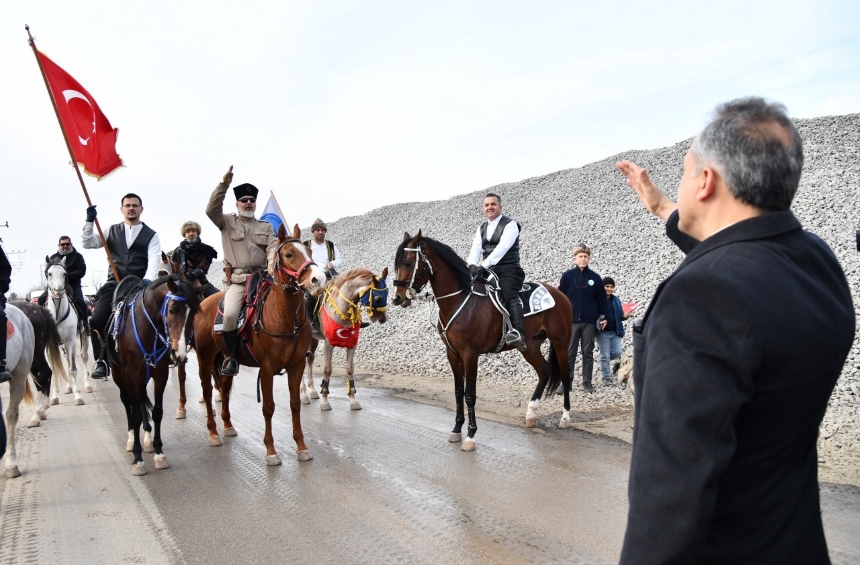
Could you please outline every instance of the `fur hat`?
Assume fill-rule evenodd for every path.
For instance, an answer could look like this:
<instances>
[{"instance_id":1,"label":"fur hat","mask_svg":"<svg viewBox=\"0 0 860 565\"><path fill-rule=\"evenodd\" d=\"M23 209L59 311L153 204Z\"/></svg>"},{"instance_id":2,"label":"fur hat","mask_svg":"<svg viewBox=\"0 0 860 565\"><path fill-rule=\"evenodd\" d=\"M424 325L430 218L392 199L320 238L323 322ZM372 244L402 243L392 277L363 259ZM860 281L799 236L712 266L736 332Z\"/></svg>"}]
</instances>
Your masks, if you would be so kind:
<instances>
[{"instance_id":1,"label":"fur hat","mask_svg":"<svg viewBox=\"0 0 860 565\"><path fill-rule=\"evenodd\" d=\"M580 243L575 245L572 253L573 257L580 253L585 253L591 256L592 252L590 247L589 247L584 243Z\"/></svg>"},{"instance_id":2,"label":"fur hat","mask_svg":"<svg viewBox=\"0 0 860 565\"><path fill-rule=\"evenodd\" d=\"M315 219L311 227L312 232L318 229L322 229L326 231L327 233L327 228L324 222L319 218L318 218L316 219Z\"/></svg>"},{"instance_id":3,"label":"fur hat","mask_svg":"<svg viewBox=\"0 0 860 565\"><path fill-rule=\"evenodd\" d=\"M609 285L616 286L616 284L613 278L608 276L603 278L602 282L604 286Z\"/></svg>"},{"instance_id":4,"label":"fur hat","mask_svg":"<svg viewBox=\"0 0 860 565\"><path fill-rule=\"evenodd\" d=\"M185 237L185 233L190 229L197 230L198 238L202 231L200 224L194 221L189 220L184 223L181 228L181 232L182 237Z\"/></svg>"},{"instance_id":5,"label":"fur hat","mask_svg":"<svg viewBox=\"0 0 860 565\"><path fill-rule=\"evenodd\" d=\"M248 183L244 183L233 188L234 193L237 201L244 197L250 196L256 198L258 194L258 189L253 185Z\"/></svg>"}]
</instances>

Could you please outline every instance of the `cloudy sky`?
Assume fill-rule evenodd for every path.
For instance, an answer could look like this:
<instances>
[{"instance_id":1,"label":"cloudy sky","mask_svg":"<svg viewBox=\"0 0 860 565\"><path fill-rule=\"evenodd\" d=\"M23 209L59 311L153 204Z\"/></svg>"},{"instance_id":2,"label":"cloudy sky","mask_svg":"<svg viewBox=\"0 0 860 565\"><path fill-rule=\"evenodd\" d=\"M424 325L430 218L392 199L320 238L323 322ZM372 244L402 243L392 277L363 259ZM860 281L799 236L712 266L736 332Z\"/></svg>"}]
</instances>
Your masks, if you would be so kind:
<instances>
[{"instance_id":1,"label":"cloudy sky","mask_svg":"<svg viewBox=\"0 0 860 565\"><path fill-rule=\"evenodd\" d=\"M851 2L723 1L704 9L694 2L456 1L356 1L152 2L7 0L0 9L0 94L2 194L0 237L16 268L11 290L23 293L38 285L44 256L55 251L58 235L69 234L78 243L86 205L24 30L28 23L41 49L89 90L119 133L118 150L127 166L101 182L86 178L103 226L120 221L119 198L128 191L143 195L143 220L159 233L166 250L178 245L181 222L193 218L203 225L203 240L217 245L219 238L203 212L210 193L230 164L235 167L235 182L251 182L261 189L261 209L271 189L289 221L307 227L318 216L328 222L398 202L436 200L585 164L626 150L664 147L696 134L717 102L754 94L783 102L795 118L860 112L860 20ZM103 252L85 252L90 270L101 281L107 274Z\"/></svg>"}]
</instances>

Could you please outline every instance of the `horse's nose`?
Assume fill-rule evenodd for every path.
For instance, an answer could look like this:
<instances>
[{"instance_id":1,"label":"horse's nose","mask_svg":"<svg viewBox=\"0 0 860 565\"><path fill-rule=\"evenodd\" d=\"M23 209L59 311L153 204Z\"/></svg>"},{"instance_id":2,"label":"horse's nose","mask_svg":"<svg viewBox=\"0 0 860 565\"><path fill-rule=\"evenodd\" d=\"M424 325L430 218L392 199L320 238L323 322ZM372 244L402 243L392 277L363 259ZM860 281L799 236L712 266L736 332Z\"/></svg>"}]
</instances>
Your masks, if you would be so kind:
<instances>
[{"instance_id":1,"label":"horse's nose","mask_svg":"<svg viewBox=\"0 0 860 565\"><path fill-rule=\"evenodd\" d=\"M392 300L393 305L399 305L401 301L401 297L399 295L395 295Z\"/></svg>"}]
</instances>

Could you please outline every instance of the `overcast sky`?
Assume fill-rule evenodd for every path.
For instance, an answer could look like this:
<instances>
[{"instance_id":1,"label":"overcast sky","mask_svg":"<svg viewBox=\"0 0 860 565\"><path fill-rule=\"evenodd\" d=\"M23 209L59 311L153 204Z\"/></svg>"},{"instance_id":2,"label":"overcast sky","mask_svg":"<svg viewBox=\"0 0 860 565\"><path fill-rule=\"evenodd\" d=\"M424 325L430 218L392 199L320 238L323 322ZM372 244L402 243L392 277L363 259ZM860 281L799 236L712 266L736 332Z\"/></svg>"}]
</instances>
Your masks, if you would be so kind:
<instances>
[{"instance_id":1,"label":"overcast sky","mask_svg":"<svg viewBox=\"0 0 860 565\"><path fill-rule=\"evenodd\" d=\"M749 1L696 2L454 1L355 1L151 2L6 0L0 10L0 94L2 193L0 238L16 267L11 289L22 294L38 284L45 254L55 253L59 234L71 235L78 249L86 205L23 27L29 23L38 47L88 89L119 133L118 151L127 166L101 182L85 177L103 227L120 221L119 198L126 192L138 192L144 199L143 221L155 229L167 251L180 243L179 226L189 218L203 224L203 240L220 248L220 238L203 212L210 193L230 164L234 165L235 183L251 182L261 190L260 211L272 189L289 223L307 227L317 216L328 222L399 202L436 200L585 164L626 150L661 148L696 134L718 102L753 94L783 102L795 118L860 112L860 22L854 1L763 2ZM86 251L89 270L104 280L107 262L103 252Z\"/></svg>"}]
</instances>

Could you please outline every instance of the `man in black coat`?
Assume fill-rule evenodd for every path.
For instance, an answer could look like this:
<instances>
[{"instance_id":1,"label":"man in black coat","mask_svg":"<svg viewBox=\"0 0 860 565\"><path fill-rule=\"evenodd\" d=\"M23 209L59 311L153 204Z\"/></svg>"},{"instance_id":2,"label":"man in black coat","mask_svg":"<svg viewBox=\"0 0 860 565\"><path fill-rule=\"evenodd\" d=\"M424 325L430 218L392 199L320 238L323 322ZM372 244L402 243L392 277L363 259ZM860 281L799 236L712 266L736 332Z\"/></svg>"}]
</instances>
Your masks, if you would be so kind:
<instances>
[{"instance_id":1,"label":"man in black coat","mask_svg":"<svg viewBox=\"0 0 860 565\"><path fill-rule=\"evenodd\" d=\"M11 281L11 265L1 245L0 248L0 383L11 381L11 375L6 366L6 334L7 318L5 313L6 297ZM3 442L5 447L5 427L3 427ZM3 418L2 409L0 409L0 421Z\"/></svg>"},{"instance_id":2,"label":"man in black coat","mask_svg":"<svg viewBox=\"0 0 860 565\"><path fill-rule=\"evenodd\" d=\"M78 312L79 318L83 320L85 327L89 333L89 312L83 297L82 286L82 280L86 273L87 267L83 256L75 249L69 236L64 235L59 238L58 245L58 252L49 257L49 262L58 262L65 259L66 281L68 286L71 290L73 299ZM47 300L48 292L47 287L37 300L39 306L44 306Z\"/></svg>"},{"instance_id":3,"label":"man in black coat","mask_svg":"<svg viewBox=\"0 0 860 565\"><path fill-rule=\"evenodd\" d=\"M204 289L202 293L205 298L217 293L218 289L208 281L207 276L212 261L217 258L217 251L212 247L202 242L200 235L202 231L200 224L189 220L184 223L180 230L184 238L177 248L171 253L171 258L179 264L187 278L191 281L197 280Z\"/></svg>"},{"instance_id":4,"label":"man in black coat","mask_svg":"<svg viewBox=\"0 0 860 565\"><path fill-rule=\"evenodd\" d=\"M803 158L800 137L783 106L748 97L718 107L713 121L698 135L684 160L677 207L652 184L645 170L626 160L617 164L650 212L667 221L667 235L688 255L678 268L659 286L644 317L633 325L635 404L633 448L629 482L629 516L620 563L829 563L819 504L816 441L819 425L854 338L855 316L846 277L830 248L818 237L805 231L789 209L799 182Z\"/></svg>"}]
</instances>

